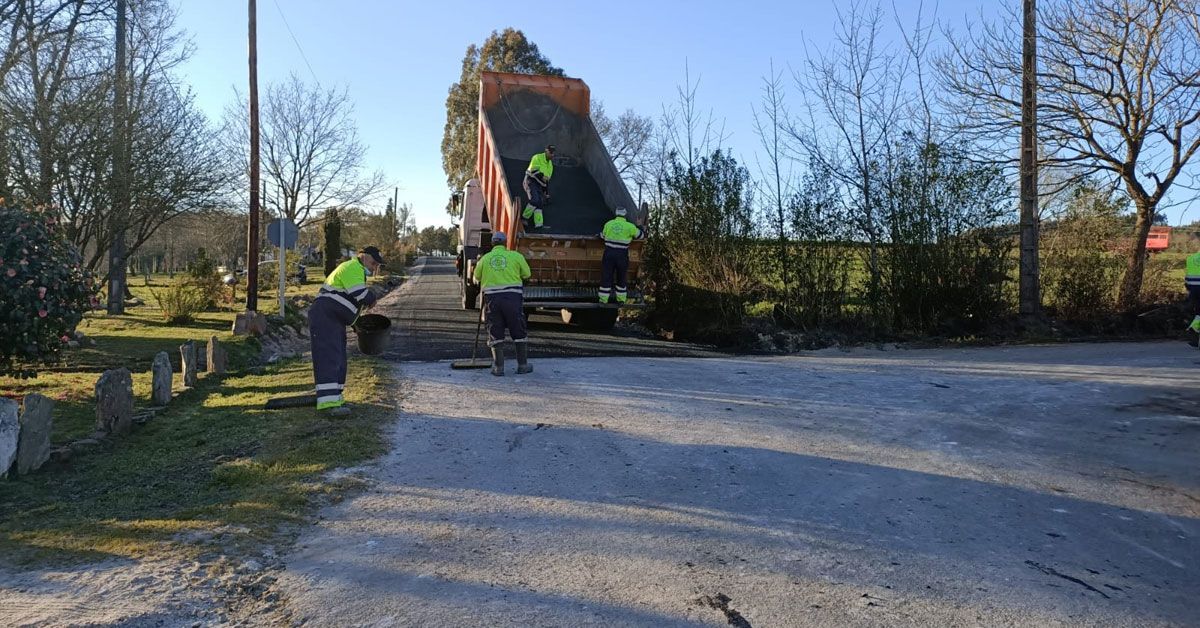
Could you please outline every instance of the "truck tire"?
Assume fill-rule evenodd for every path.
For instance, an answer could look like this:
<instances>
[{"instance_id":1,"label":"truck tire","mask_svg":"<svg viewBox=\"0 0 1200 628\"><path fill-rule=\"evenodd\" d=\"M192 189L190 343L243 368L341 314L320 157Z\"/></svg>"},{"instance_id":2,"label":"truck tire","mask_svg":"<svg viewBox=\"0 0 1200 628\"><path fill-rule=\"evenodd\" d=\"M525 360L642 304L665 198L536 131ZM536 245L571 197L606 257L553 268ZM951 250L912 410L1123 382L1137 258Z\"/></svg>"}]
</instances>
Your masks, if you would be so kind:
<instances>
[{"instance_id":1,"label":"truck tire","mask_svg":"<svg viewBox=\"0 0 1200 628\"><path fill-rule=\"evenodd\" d=\"M480 290L478 286L468 284L464 278L462 286L462 306L464 310L473 310L478 309L478 299Z\"/></svg>"},{"instance_id":2,"label":"truck tire","mask_svg":"<svg viewBox=\"0 0 1200 628\"><path fill-rule=\"evenodd\" d=\"M565 309L561 310L562 319L565 323L577 325L590 330L607 332L612 330L618 317L618 310L614 308L590 309Z\"/></svg>"}]
</instances>

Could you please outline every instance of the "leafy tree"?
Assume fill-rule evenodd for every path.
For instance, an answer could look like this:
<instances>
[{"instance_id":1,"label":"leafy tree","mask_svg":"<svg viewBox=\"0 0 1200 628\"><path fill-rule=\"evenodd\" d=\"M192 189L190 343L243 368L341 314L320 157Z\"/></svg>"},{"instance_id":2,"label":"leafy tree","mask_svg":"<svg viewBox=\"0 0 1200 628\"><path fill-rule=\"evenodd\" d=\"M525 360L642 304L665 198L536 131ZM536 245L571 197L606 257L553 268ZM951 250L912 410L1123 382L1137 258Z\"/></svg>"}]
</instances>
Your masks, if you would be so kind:
<instances>
[{"instance_id":1,"label":"leafy tree","mask_svg":"<svg viewBox=\"0 0 1200 628\"><path fill-rule=\"evenodd\" d=\"M455 248L457 232L451 228L443 227L428 226L419 232L418 237L418 248L425 252L432 252L436 251L451 252Z\"/></svg>"},{"instance_id":2,"label":"leafy tree","mask_svg":"<svg viewBox=\"0 0 1200 628\"><path fill-rule=\"evenodd\" d=\"M0 206L0 291L4 296L4 306L0 311L0 375L35 377L34 363L53 363L95 297L95 287L92 276L82 265L77 251L68 242L50 214Z\"/></svg>"},{"instance_id":3,"label":"leafy tree","mask_svg":"<svg viewBox=\"0 0 1200 628\"><path fill-rule=\"evenodd\" d=\"M464 57L459 81L451 85L446 102L447 116L442 144L443 165L449 187L453 190L460 189L473 176L477 146L479 83L481 70L559 76L564 76L563 71L553 65L519 29L507 28L501 32L494 31L481 46L469 45ZM448 206L447 212L457 215L457 210Z\"/></svg>"},{"instance_id":4,"label":"leafy tree","mask_svg":"<svg viewBox=\"0 0 1200 628\"><path fill-rule=\"evenodd\" d=\"M670 155L670 170L662 180L663 203L652 212L646 260L655 298L652 320L655 325L675 331L685 337L701 337L711 334L714 339L731 332L740 324L745 302L762 288L753 263L753 225L751 183L748 171L726 152L719 149L696 159L692 165L684 164L677 155Z\"/></svg>"},{"instance_id":5,"label":"leafy tree","mask_svg":"<svg viewBox=\"0 0 1200 628\"><path fill-rule=\"evenodd\" d=\"M1042 242L1043 260L1041 267L1047 303L1057 315L1070 319L1086 319L1113 312L1116 290L1122 271L1122 260L1116 254L1132 223L1127 213L1128 199L1114 194L1115 190L1085 178L1071 189L1061 217L1049 225Z\"/></svg>"}]
</instances>

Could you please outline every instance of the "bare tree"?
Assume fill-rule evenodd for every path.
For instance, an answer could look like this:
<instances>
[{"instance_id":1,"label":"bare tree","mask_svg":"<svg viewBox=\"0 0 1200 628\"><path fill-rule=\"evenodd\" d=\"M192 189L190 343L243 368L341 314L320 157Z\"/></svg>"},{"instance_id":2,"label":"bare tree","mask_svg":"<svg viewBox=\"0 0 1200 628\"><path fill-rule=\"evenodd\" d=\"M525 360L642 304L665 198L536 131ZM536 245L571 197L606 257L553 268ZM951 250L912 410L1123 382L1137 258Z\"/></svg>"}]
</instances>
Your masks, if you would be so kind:
<instances>
[{"instance_id":1,"label":"bare tree","mask_svg":"<svg viewBox=\"0 0 1200 628\"><path fill-rule=\"evenodd\" d=\"M82 0L48 2L36 0L0 0L0 55L0 89L8 90L10 74L22 64L37 68L46 74L40 77L36 88L52 98L62 81L67 61L77 42L87 38L89 29L95 26L99 13L108 3L86 3ZM0 142L0 197L12 196L13 157L5 142ZM7 136L17 114L5 100L0 99L0 138Z\"/></svg>"},{"instance_id":2,"label":"bare tree","mask_svg":"<svg viewBox=\"0 0 1200 628\"><path fill-rule=\"evenodd\" d=\"M107 11L110 2L89 2L85 0L0 0L0 84L14 67L42 41L48 38L70 34L79 24Z\"/></svg>"},{"instance_id":3,"label":"bare tree","mask_svg":"<svg viewBox=\"0 0 1200 628\"><path fill-rule=\"evenodd\" d=\"M753 111L754 128L764 154L765 163L759 159L760 186L766 193L763 197L778 246L778 261L785 304L790 300L790 267L789 260L791 212L789 207L793 193L793 175L788 151L786 130L790 123L790 115L787 107L782 73L776 71L772 60L769 77L764 77L760 101Z\"/></svg>"},{"instance_id":4,"label":"bare tree","mask_svg":"<svg viewBox=\"0 0 1200 628\"><path fill-rule=\"evenodd\" d=\"M11 72L0 90L0 118L6 131L2 141L11 159L13 192L34 203L56 206L74 243L83 251L89 268L100 268L117 226L128 225L126 257L130 256L167 221L181 213L212 204L223 176L206 122L187 92L180 92L169 72L187 57L187 47L174 27L175 11L161 0L133 1L129 52L130 70L129 124L131 206L121 217L113 214L110 183L112 146L111 103L113 63L108 42L112 34L101 24L80 23L79 28L45 36L30 35L36 43Z\"/></svg>"},{"instance_id":5,"label":"bare tree","mask_svg":"<svg viewBox=\"0 0 1200 628\"><path fill-rule=\"evenodd\" d=\"M903 87L908 70L907 59L886 48L882 42L883 14L878 5L869 8L859 0L838 8L834 47L826 53L810 53L801 71L795 73L795 80L803 99L806 114L788 130L797 150L805 160L836 179L846 192L844 200L856 226L868 242L869 298L873 304L879 304L882 272L880 247L884 240L879 186L882 163L904 114Z\"/></svg>"},{"instance_id":6,"label":"bare tree","mask_svg":"<svg viewBox=\"0 0 1200 628\"><path fill-rule=\"evenodd\" d=\"M674 104L664 106L660 119L663 132L660 137L664 142L664 154L660 159L666 162L669 155L673 154L688 167L694 167L701 158L721 149L728 138L724 126L724 120L718 123L711 109L705 112L700 109L700 101L697 96L701 80L699 76L693 83L690 73L690 66L685 63L684 83L676 87L677 96Z\"/></svg>"},{"instance_id":7,"label":"bare tree","mask_svg":"<svg viewBox=\"0 0 1200 628\"><path fill-rule=\"evenodd\" d=\"M650 152L654 130L654 122L650 117L639 115L629 108L615 119L608 116L602 101L594 99L591 104L591 119L619 173L628 182L636 186L645 184L647 171L654 158Z\"/></svg>"},{"instance_id":8,"label":"bare tree","mask_svg":"<svg viewBox=\"0 0 1200 628\"><path fill-rule=\"evenodd\" d=\"M266 185L276 191L263 200L265 205L302 226L310 218L313 208L363 204L385 187L382 172L364 173L367 145L361 142L353 115L354 107L347 90L329 89L307 85L293 73L286 81L268 86L261 111L261 143ZM226 108L222 140L226 154L239 171L247 173L248 131L245 100L240 96ZM244 191L246 187L243 180L237 182L237 190Z\"/></svg>"},{"instance_id":9,"label":"bare tree","mask_svg":"<svg viewBox=\"0 0 1200 628\"><path fill-rule=\"evenodd\" d=\"M1167 195L1174 185L1194 188L1195 174L1188 164L1200 148L1200 4L1196 0L1055 0L1044 2L1039 12L1038 124L1044 152L1040 166L1070 173L1060 179L1069 184L1100 172L1120 182L1135 208L1134 243L1121 284L1119 306L1132 307L1141 291L1147 235L1157 212L1170 202ZM953 109L960 112L959 130L993 151L993 159L1012 165L1016 160L1015 142L1020 124L1021 53L1021 20L1018 3L1010 3L1007 16L968 30L961 38L951 35L952 49L939 64L948 87L958 96Z\"/></svg>"}]
</instances>

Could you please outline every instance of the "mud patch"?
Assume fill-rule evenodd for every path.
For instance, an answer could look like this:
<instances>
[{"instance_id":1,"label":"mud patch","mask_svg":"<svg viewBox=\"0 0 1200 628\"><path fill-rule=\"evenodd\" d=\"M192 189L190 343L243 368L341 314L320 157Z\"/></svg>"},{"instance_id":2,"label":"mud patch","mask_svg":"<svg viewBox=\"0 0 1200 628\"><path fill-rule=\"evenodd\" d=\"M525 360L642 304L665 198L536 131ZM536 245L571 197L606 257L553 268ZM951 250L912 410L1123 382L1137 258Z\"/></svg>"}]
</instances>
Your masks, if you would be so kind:
<instances>
[{"instance_id":1,"label":"mud patch","mask_svg":"<svg viewBox=\"0 0 1200 628\"><path fill-rule=\"evenodd\" d=\"M720 611L725 615L728 624L737 628L751 628L751 624L737 611L730 607L731 598L722 593L718 593L714 596L701 596L697 601L698 604Z\"/></svg>"}]
</instances>

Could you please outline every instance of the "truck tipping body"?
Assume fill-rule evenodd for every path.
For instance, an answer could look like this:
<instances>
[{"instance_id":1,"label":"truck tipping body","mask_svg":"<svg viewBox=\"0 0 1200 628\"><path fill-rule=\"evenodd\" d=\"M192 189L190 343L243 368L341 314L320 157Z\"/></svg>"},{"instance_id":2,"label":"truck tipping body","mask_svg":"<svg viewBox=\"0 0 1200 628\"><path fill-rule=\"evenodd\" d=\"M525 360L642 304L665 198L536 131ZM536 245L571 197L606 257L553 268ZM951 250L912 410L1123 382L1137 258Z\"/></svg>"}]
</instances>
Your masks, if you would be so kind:
<instances>
[{"instance_id":1,"label":"truck tipping body","mask_svg":"<svg viewBox=\"0 0 1200 628\"><path fill-rule=\"evenodd\" d=\"M598 235L617 207L627 208L631 221L643 223L642 217L590 118L590 90L581 79L487 72L481 74L476 175L463 194L463 233L464 307L473 307L478 286L472 286L469 271L476 254L489 250L492 231L504 231L510 248L524 253L533 274L525 290L526 306L578 310L599 308L598 293L604 244ZM550 185L552 200L544 209L546 228L527 233L520 216L528 200L521 184L530 158L550 144L556 145L555 169ZM630 248L629 284L634 298L643 242L635 241ZM616 309L600 317L615 319Z\"/></svg>"}]
</instances>

